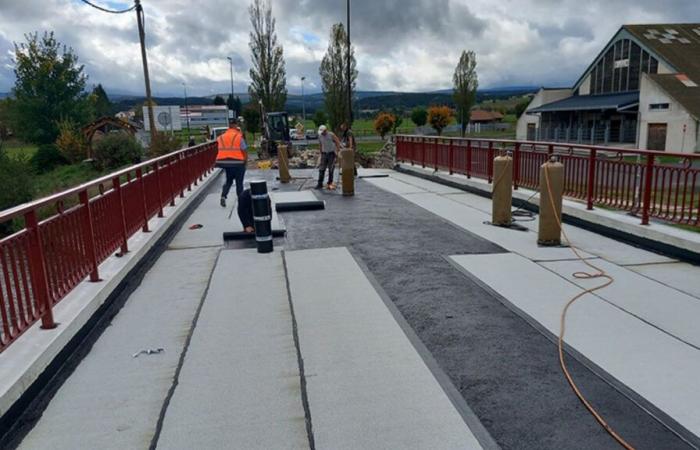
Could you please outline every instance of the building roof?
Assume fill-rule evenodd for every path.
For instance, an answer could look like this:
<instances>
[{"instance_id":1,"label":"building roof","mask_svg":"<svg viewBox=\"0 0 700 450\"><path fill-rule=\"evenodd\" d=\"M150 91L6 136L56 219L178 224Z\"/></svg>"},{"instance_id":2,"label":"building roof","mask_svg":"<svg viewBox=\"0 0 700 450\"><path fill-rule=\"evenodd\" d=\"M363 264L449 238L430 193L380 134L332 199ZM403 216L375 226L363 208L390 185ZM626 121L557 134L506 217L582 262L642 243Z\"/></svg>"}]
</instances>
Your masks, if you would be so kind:
<instances>
[{"instance_id":1,"label":"building roof","mask_svg":"<svg viewBox=\"0 0 700 450\"><path fill-rule=\"evenodd\" d=\"M622 27L631 34L643 44L673 66L676 71L685 74L694 81L700 83L700 23L691 23L689 24L662 24L640 25L626 25Z\"/></svg>"},{"instance_id":2,"label":"building roof","mask_svg":"<svg viewBox=\"0 0 700 450\"><path fill-rule=\"evenodd\" d=\"M574 96L540 106L526 111L530 113L584 110L603 110L612 109L619 110L634 106L639 103L639 92L628 92L626 93L621 93L601 95L596 95Z\"/></svg>"},{"instance_id":3,"label":"building roof","mask_svg":"<svg viewBox=\"0 0 700 450\"><path fill-rule=\"evenodd\" d=\"M497 121L502 120L504 116L500 113L495 111L491 111L481 110L477 109L470 112L470 121L474 122L478 122Z\"/></svg>"},{"instance_id":4,"label":"building roof","mask_svg":"<svg viewBox=\"0 0 700 450\"><path fill-rule=\"evenodd\" d=\"M670 96L676 101L693 116L700 121L700 85L681 74L653 74L648 77L666 92Z\"/></svg>"}]
</instances>

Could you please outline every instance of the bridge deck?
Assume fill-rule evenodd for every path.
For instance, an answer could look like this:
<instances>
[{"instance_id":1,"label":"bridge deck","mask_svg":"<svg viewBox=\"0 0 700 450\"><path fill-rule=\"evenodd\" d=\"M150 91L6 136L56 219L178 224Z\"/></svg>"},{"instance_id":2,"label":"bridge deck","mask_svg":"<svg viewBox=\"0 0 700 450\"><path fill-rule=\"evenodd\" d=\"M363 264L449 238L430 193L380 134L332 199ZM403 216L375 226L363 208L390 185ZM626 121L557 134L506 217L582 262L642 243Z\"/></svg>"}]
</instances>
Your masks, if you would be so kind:
<instances>
[{"instance_id":1,"label":"bridge deck","mask_svg":"<svg viewBox=\"0 0 700 450\"><path fill-rule=\"evenodd\" d=\"M541 249L534 245L535 233L497 229L482 224L488 217L488 203L479 197L396 173L389 178L358 180L354 199L334 193L315 193L327 201L327 210L279 214L289 233L270 255L260 255L243 243L223 246L220 233L240 228L231 204L225 211L218 204L217 185L198 207L73 373L61 373L62 384L20 444L21 448L288 448L348 448L490 448L494 440L504 448L617 448L615 444L575 399L558 368L555 347L537 312L514 309L518 293L539 280L516 280L507 273L534 267L566 286L551 296L581 289L567 278L572 255L568 249ZM682 266L689 276L679 279L666 268L675 261L570 227L570 233L591 259L605 260L617 277L618 289L599 293L608 303L622 302L615 312L637 328L653 327L681 353L698 356L692 329L655 305L670 298L690 315L699 302L698 268ZM640 448L690 448L686 443L635 402L647 401L692 435L697 417L688 417L683 402L691 402L695 386L677 375L667 381L689 396L671 408L644 390L622 393L613 376L621 374L609 359L596 359L594 353L570 355L571 370L590 400L619 432ZM665 362L640 347L634 360L655 370ZM539 305L549 317L558 314L558 302ZM620 288L629 283L640 283L649 296ZM133 355L140 351L161 348L162 353ZM471 276L465 276L449 256L461 263ZM599 366L594 373L584 356ZM283 189L300 189L301 180ZM599 323L585 325L592 334ZM665 372L674 375L674 364Z\"/></svg>"}]
</instances>

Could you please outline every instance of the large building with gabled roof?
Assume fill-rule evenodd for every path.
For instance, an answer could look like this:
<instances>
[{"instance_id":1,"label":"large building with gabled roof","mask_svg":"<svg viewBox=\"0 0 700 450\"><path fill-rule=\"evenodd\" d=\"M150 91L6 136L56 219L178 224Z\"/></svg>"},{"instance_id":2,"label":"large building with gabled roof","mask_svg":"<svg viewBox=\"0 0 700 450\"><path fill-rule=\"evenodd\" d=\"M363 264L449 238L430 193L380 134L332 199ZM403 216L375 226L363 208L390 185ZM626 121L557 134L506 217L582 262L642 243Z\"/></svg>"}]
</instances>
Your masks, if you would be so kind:
<instances>
[{"instance_id":1,"label":"large building with gabled roof","mask_svg":"<svg viewBox=\"0 0 700 450\"><path fill-rule=\"evenodd\" d=\"M543 88L535 97L519 120L517 130L518 139L537 140L632 147L679 152L700 152L700 36L700 24L623 25L571 88L553 90Z\"/></svg>"}]
</instances>

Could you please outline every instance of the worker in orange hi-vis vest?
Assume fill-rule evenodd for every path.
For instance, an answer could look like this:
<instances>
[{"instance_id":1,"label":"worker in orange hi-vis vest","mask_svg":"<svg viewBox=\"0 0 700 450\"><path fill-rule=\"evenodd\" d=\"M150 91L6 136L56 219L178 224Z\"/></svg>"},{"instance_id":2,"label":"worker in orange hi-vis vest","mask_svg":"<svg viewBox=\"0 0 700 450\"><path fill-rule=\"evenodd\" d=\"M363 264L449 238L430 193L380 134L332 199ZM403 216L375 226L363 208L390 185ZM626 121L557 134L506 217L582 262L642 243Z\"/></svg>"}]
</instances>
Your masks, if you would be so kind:
<instances>
[{"instance_id":1,"label":"worker in orange hi-vis vest","mask_svg":"<svg viewBox=\"0 0 700 450\"><path fill-rule=\"evenodd\" d=\"M243 133L238 125L238 120L232 117L229 121L229 128L225 133L218 137L217 142L218 149L216 166L222 168L225 172L226 180L223 186L220 202L222 207L226 207L226 200L231 187L235 179L237 196L240 196L243 191L243 183L246 169L247 159L247 145Z\"/></svg>"}]
</instances>

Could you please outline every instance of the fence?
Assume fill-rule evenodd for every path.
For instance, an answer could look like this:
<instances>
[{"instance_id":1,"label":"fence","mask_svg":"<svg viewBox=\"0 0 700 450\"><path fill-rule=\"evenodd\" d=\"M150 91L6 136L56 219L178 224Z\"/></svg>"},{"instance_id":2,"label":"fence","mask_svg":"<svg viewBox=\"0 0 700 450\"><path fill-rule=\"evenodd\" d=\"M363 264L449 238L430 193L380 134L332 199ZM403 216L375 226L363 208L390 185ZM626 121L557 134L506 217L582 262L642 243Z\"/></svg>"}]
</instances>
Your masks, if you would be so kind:
<instances>
[{"instance_id":1,"label":"fence","mask_svg":"<svg viewBox=\"0 0 700 450\"><path fill-rule=\"evenodd\" d=\"M532 189L539 189L539 167L554 154L564 164L565 176L565 195L585 202L589 211L596 205L608 208L622 210L641 216L642 224L648 224L651 217L663 220L697 227L700 220L700 196L699 155L556 143L505 140L442 138L401 135L396 137L397 149L397 160L432 168L484 179L492 183L494 157L509 151L513 158L513 182L515 190L520 186Z\"/></svg>"},{"instance_id":2,"label":"fence","mask_svg":"<svg viewBox=\"0 0 700 450\"><path fill-rule=\"evenodd\" d=\"M36 322L41 320L43 328L54 328L52 308L76 286L85 279L95 282L100 280L99 265L116 252L123 254L128 252L128 239L140 230L148 232L149 220L155 216L163 217L163 208L168 205L174 206L177 196L181 197L212 170L216 154L216 145L211 142L176 152L135 165L74 188L0 213L0 225L14 220L23 221L21 230L0 240L0 353Z\"/></svg>"}]
</instances>

